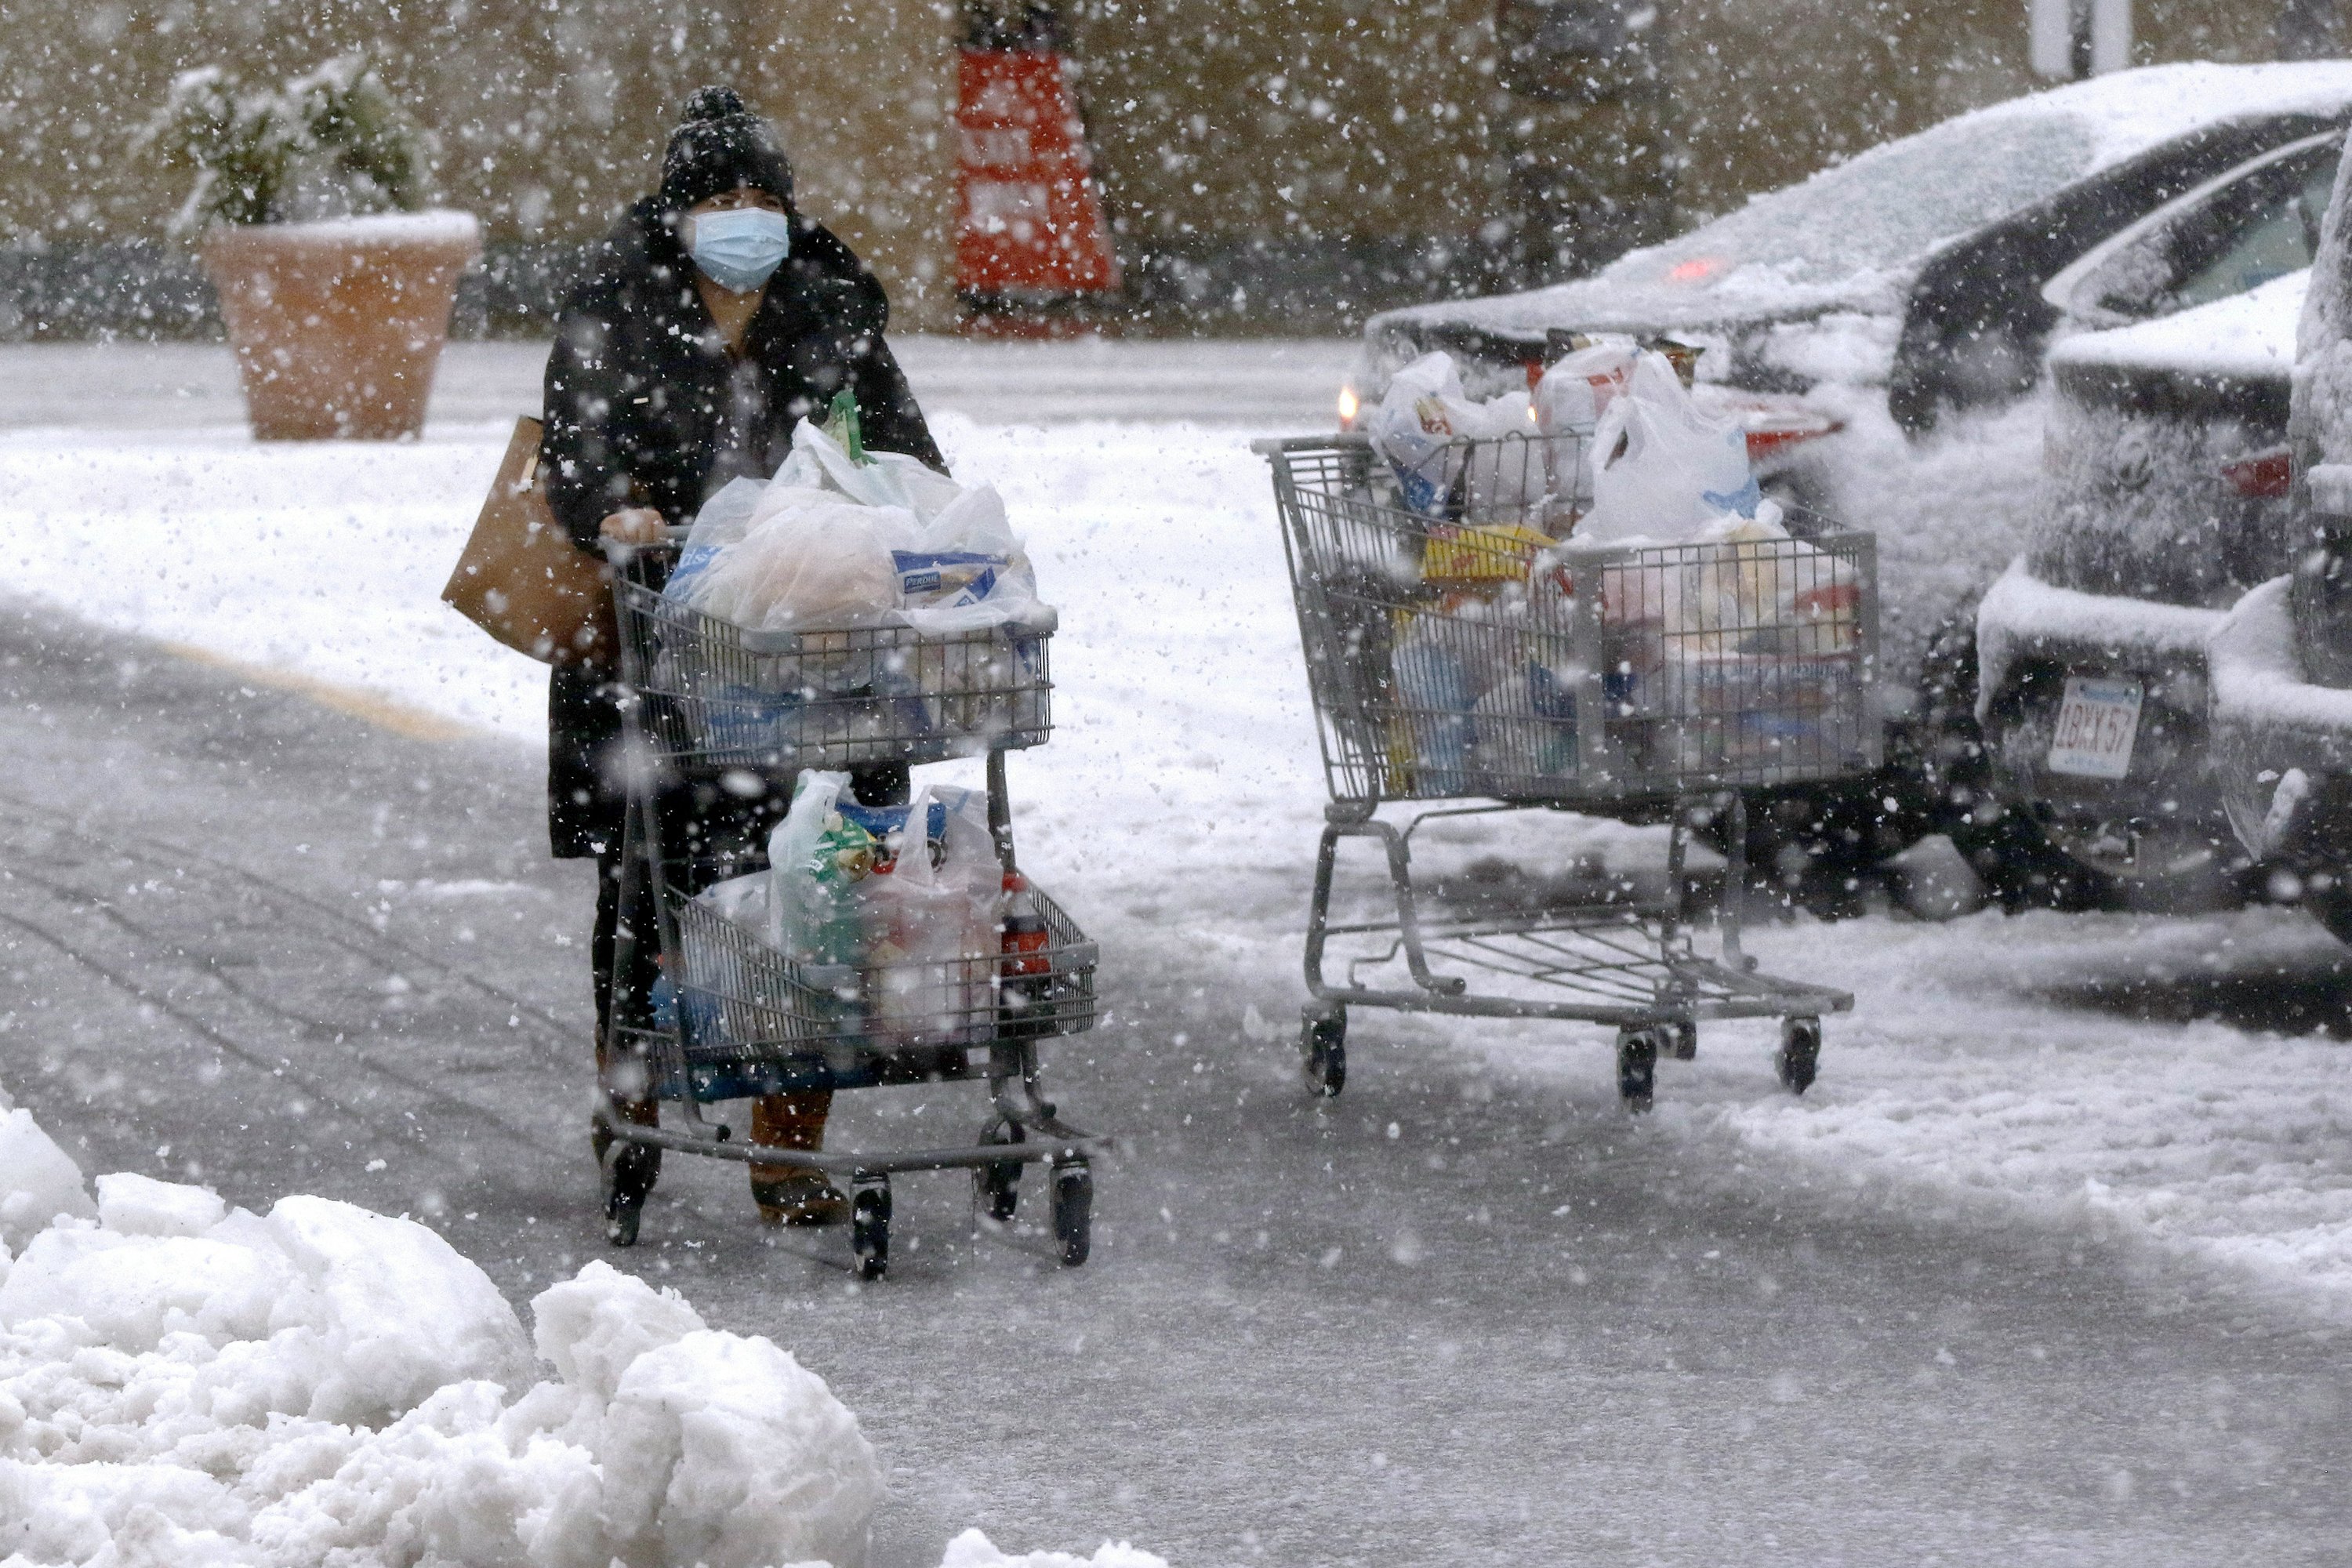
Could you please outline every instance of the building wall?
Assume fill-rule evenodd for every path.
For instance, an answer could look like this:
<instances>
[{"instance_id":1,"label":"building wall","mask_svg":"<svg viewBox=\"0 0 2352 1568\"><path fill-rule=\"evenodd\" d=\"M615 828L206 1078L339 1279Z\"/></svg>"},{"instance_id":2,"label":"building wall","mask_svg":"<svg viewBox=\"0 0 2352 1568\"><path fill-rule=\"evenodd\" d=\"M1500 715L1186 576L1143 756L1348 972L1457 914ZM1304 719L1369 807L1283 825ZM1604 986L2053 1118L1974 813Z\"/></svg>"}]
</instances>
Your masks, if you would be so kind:
<instances>
[{"instance_id":1,"label":"building wall","mask_svg":"<svg viewBox=\"0 0 2352 1568\"><path fill-rule=\"evenodd\" d=\"M953 9L934 0L723 0L689 10L621 0L416 0L397 7L366 0L0 0L0 244L21 247L160 237L185 185L134 150L131 137L181 69L218 62L255 77L297 73L348 48L367 47L415 116L438 137L437 197L481 216L493 240L582 239L600 233L622 205L654 185L664 139L682 97L705 81L731 81L782 123L805 206L875 263L909 321L945 320L952 180Z\"/></svg>"},{"instance_id":2,"label":"building wall","mask_svg":"<svg viewBox=\"0 0 2352 1568\"><path fill-rule=\"evenodd\" d=\"M1472 233L1490 213L1496 190L1493 126L1515 108L1493 85L1493 0L1086 0L1075 8L1088 114L1109 198L1130 239L1179 239L1210 234L1346 234L1368 237ZM1786 184L1864 147L2040 85L2027 72L2025 0L1664 0L1683 147L1682 203L1694 213L1720 211L1749 194ZM2271 58L2274 5L2244 0L2138 0L2137 64L2190 58Z\"/></svg>"},{"instance_id":3,"label":"building wall","mask_svg":"<svg viewBox=\"0 0 2352 1568\"><path fill-rule=\"evenodd\" d=\"M590 238L626 200L650 187L675 106L694 85L730 79L782 123L802 181L803 204L877 264L907 325L942 326L952 319L953 100L958 0L713 0L690 11L626 0L33 0L0 2L0 248L156 237L184 189L131 145L175 70L218 61L255 73L292 72L364 44L441 142L440 198L482 215L494 242ZM1328 288L1299 258L1342 254L1388 257L1324 327L1398 297L1479 285L1478 239L1502 209L1501 117L1517 111L1493 82L1493 0L1066 0L1100 175L1131 279L1150 282L1154 256L1188 256L1210 294L1243 271L1299 295ZM1706 216L1882 139L2028 89L2023 0L1662 0L1672 43L1683 215ZM2138 0L2137 59L2269 58L2276 9L2272 0ZM1542 132L1629 184L1654 179L1605 106Z\"/></svg>"}]
</instances>

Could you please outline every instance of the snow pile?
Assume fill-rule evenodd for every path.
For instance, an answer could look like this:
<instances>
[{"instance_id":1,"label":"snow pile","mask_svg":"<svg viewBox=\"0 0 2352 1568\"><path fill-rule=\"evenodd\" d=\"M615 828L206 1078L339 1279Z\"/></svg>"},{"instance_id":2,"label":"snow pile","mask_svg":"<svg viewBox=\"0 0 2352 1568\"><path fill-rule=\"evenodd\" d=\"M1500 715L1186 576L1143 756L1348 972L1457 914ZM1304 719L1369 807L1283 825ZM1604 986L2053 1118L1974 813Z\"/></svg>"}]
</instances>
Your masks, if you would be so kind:
<instances>
[{"instance_id":1,"label":"snow pile","mask_svg":"<svg viewBox=\"0 0 2352 1568\"><path fill-rule=\"evenodd\" d=\"M426 1226L313 1195L284 1197L264 1216L229 1207L213 1192L125 1173L99 1176L94 1205L72 1160L21 1109L0 1115L0 1568L437 1564L526 1568L755 1568L864 1563L881 1469L856 1419L818 1378L766 1339L709 1330L687 1300L595 1261L535 1298L530 1338L486 1275ZM1048 1552L1010 1557L975 1529L950 1542L941 1568L1167 1568L1160 1558L1119 1542L1083 1558ZM532 1384L533 1352L556 1375Z\"/></svg>"},{"instance_id":2,"label":"snow pile","mask_svg":"<svg viewBox=\"0 0 2352 1568\"><path fill-rule=\"evenodd\" d=\"M35 1122L28 1110L7 1110L5 1096L0 1096L0 1282L6 1279L6 1259L60 1215L84 1219L96 1217L99 1211L87 1195L79 1166Z\"/></svg>"},{"instance_id":3,"label":"snow pile","mask_svg":"<svg viewBox=\"0 0 2352 1568\"><path fill-rule=\"evenodd\" d=\"M12 1568L46 1564L526 1563L538 1568L699 1563L746 1568L805 1561L859 1564L882 1488L878 1465L853 1415L811 1373L767 1340L710 1331L684 1300L595 1261L536 1299L531 1340L487 1277L428 1227L315 1196L288 1196L264 1216L229 1208L210 1192L123 1173L99 1178L96 1219L70 1161L19 1110L0 1142L0 1189L14 1214L55 1209L0 1277L0 1559ZM556 1377L531 1384L532 1346Z\"/></svg>"},{"instance_id":4,"label":"snow pile","mask_svg":"<svg viewBox=\"0 0 2352 1568\"><path fill-rule=\"evenodd\" d=\"M1106 1543L1088 1558L1055 1552L1045 1551L1011 1557L999 1551L980 1530L967 1530L949 1543L940 1568L1168 1568L1163 1559L1125 1542Z\"/></svg>"}]
</instances>

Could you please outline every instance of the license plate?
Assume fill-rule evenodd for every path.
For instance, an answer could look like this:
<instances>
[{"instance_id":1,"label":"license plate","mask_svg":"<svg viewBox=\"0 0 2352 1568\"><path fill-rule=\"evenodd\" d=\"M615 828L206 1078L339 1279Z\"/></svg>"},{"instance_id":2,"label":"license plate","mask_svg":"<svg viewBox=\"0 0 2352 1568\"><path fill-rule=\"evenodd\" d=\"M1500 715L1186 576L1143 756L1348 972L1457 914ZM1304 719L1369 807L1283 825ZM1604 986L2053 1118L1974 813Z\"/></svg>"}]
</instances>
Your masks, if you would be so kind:
<instances>
[{"instance_id":1,"label":"license plate","mask_svg":"<svg viewBox=\"0 0 2352 1568\"><path fill-rule=\"evenodd\" d=\"M2047 760L2049 771L2068 775L2118 780L2127 777L2144 694L2143 683L2137 679L2078 677L2068 678Z\"/></svg>"}]
</instances>

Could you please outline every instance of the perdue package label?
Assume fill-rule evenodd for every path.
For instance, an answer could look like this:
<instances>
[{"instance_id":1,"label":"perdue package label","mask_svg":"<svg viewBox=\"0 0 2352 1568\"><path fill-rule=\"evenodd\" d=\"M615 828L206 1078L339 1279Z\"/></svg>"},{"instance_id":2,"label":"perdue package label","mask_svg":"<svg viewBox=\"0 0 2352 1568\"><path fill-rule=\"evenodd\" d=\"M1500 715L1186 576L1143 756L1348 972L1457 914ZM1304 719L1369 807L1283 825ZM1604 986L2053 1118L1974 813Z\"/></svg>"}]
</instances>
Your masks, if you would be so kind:
<instances>
[{"instance_id":1,"label":"perdue package label","mask_svg":"<svg viewBox=\"0 0 2352 1568\"><path fill-rule=\"evenodd\" d=\"M1727 654L1672 658L1646 668L1629 667L1619 671L1627 690L1616 700L1619 712L1654 717L1788 713L1818 716L1843 709L1859 707L1862 671L1858 654L1845 653L1811 657Z\"/></svg>"},{"instance_id":2,"label":"perdue package label","mask_svg":"<svg viewBox=\"0 0 2352 1568\"><path fill-rule=\"evenodd\" d=\"M981 603L988 597L1009 562L1003 555L977 552L891 552L902 602L919 602L929 605L960 605Z\"/></svg>"},{"instance_id":3,"label":"perdue package label","mask_svg":"<svg viewBox=\"0 0 2352 1568\"><path fill-rule=\"evenodd\" d=\"M1783 709L1814 710L1835 707L1859 694L1860 668L1857 657L1849 654L1811 657L1733 655L1678 661L1698 712Z\"/></svg>"}]
</instances>

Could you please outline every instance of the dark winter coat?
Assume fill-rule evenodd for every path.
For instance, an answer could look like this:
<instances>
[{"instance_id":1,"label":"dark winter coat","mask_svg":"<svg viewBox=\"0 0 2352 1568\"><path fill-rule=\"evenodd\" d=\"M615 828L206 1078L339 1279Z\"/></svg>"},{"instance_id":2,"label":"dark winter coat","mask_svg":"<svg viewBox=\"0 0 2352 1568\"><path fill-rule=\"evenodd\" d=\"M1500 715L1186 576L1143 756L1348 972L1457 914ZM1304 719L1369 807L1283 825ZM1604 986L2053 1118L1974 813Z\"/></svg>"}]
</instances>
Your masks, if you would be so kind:
<instances>
[{"instance_id":1,"label":"dark winter coat","mask_svg":"<svg viewBox=\"0 0 2352 1568\"><path fill-rule=\"evenodd\" d=\"M844 244L823 226L794 216L791 256L772 279L746 332L740 361L726 350L693 282L693 268L657 202L649 197L628 211L602 247L593 273L568 297L546 373L542 467L552 512L579 545L593 550L605 515L633 505L652 506L674 524L687 522L734 463L771 471L789 449L791 429L807 414L821 416L837 391L848 390L858 402L864 444L944 466L902 374L883 341L888 305L880 283ZM556 668L550 678L550 826L552 852L564 858L588 855L617 835L622 811L619 786L610 769L619 734L619 711L604 677L592 670Z\"/></svg>"}]
</instances>

